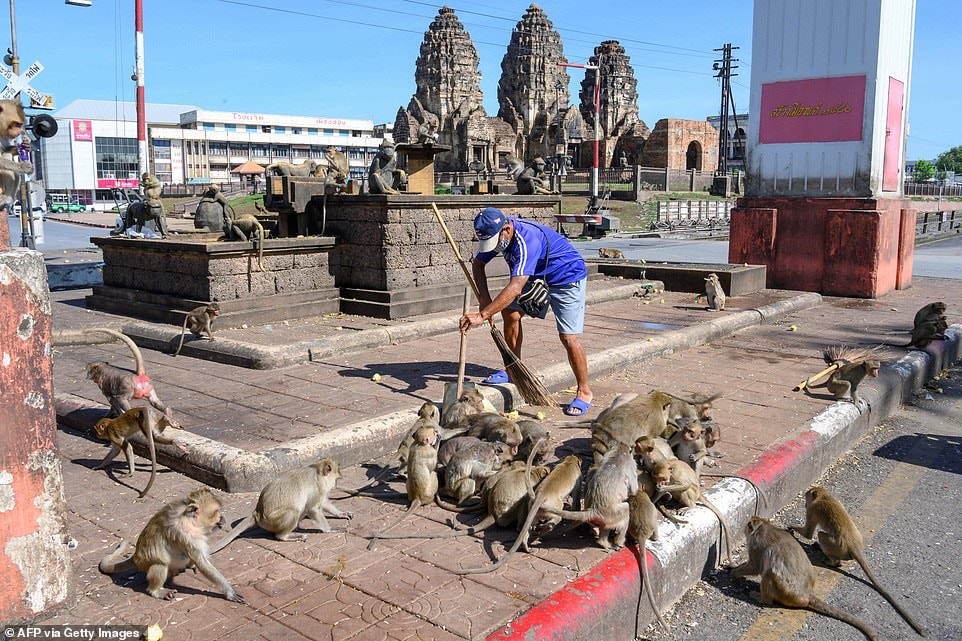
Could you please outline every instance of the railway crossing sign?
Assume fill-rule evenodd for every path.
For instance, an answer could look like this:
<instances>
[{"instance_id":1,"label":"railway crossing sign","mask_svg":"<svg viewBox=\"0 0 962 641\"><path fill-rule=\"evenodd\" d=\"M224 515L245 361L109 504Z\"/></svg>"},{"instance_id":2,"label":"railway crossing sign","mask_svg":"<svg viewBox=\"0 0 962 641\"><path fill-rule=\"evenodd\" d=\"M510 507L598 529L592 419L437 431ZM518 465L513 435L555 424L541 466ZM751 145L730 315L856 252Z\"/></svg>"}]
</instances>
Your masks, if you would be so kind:
<instances>
[{"instance_id":1,"label":"railway crossing sign","mask_svg":"<svg viewBox=\"0 0 962 641\"><path fill-rule=\"evenodd\" d=\"M0 99L13 99L21 92L26 93L31 99L30 107L40 109L54 109L53 98L34 89L29 83L44 70L44 66L38 61L36 61L27 68L25 73L19 75L14 73L10 68L0 64L0 76L6 78L7 84L0 94Z\"/></svg>"}]
</instances>

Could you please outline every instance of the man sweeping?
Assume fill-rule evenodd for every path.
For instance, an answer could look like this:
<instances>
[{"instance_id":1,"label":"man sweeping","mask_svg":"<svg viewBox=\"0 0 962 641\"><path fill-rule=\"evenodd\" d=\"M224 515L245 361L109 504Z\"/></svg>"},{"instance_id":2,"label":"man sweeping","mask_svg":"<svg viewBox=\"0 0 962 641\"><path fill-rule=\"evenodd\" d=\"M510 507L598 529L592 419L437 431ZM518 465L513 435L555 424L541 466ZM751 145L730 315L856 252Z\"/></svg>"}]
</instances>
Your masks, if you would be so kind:
<instances>
[{"instance_id":1,"label":"man sweeping","mask_svg":"<svg viewBox=\"0 0 962 641\"><path fill-rule=\"evenodd\" d=\"M464 314L459 322L462 332L484 323L500 311L502 315L505 341L520 360L523 339L522 316L530 315L545 319L549 305L555 316L559 337L566 351L570 366L577 382L577 394L564 412L572 416L581 416L589 411L593 397L589 386L585 351L578 337L583 331L586 294L587 272L584 260L567 239L548 227L535 222L507 216L497 208L490 207L481 210L474 220L475 233L479 243L478 250L472 261L472 270L479 292L479 312ZM488 289L486 266L498 253L502 254L509 267L510 281L493 300ZM484 382L492 384L509 382L507 374L503 369L487 377Z\"/></svg>"}]
</instances>

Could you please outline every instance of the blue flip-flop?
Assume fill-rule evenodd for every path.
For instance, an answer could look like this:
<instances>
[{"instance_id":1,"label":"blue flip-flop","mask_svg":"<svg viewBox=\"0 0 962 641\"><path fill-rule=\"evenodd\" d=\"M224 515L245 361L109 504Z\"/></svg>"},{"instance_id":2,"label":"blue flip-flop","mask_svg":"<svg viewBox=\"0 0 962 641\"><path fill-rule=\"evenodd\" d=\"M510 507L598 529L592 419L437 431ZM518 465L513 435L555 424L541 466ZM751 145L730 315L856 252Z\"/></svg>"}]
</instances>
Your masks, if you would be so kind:
<instances>
[{"instance_id":1,"label":"blue flip-flop","mask_svg":"<svg viewBox=\"0 0 962 641\"><path fill-rule=\"evenodd\" d=\"M573 400L564 411L565 414L571 416L582 416L588 413L591 406L591 402L582 400L582 399L576 397Z\"/></svg>"},{"instance_id":2,"label":"blue flip-flop","mask_svg":"<svg viewBox=\"0 0 962 641\"><path fill-rule=\"evenodd\" d=\"M505 370L500 370L490 375L483 380L483 383L488 384L504 384L509 382L508 376Z\"/></svg>"}]
</instances>

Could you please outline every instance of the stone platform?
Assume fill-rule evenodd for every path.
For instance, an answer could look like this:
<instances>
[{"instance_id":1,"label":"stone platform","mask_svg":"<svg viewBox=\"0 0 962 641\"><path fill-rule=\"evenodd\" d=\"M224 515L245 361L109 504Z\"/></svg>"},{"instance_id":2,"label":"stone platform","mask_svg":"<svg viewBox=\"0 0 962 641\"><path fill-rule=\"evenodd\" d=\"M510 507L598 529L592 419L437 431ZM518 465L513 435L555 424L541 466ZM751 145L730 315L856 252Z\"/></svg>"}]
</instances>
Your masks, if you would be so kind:
<instances>
[{"instance_id":1,"label":"stone platform","mask_svg":"<svg viewBox=\"0 0 962 641\"><path fill-rule=\"evenodd\" d=\"M711 273L717 274L725 292L730 296L738 296L757 292L766 288L766 267L762 265L741 265L714 263L640 262L636 260L586 259L589 265L605 276L620 277L627 279L655 279L663 282L666 290L682 292L705 293L705 278Z\"/></svg>"}]
</instances>

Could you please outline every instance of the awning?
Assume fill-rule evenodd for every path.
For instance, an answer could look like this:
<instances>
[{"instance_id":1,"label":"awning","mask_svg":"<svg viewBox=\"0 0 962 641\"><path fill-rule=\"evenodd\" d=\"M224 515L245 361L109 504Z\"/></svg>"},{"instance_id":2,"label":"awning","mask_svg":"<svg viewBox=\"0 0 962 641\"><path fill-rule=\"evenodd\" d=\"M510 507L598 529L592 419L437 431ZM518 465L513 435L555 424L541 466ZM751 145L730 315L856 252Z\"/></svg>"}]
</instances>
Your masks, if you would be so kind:
<instances>
[{"instance_id":1,"label":"awning","mask_svg":"<svg viewBox=\"0 0 962 641\"><path fill-rule=\"evenodd\" d=\"M265 168L258 164L252 161L248 161L231 170L232 174L248 175L261 174L265 173Z\"/></svg>"}]
</instances>

